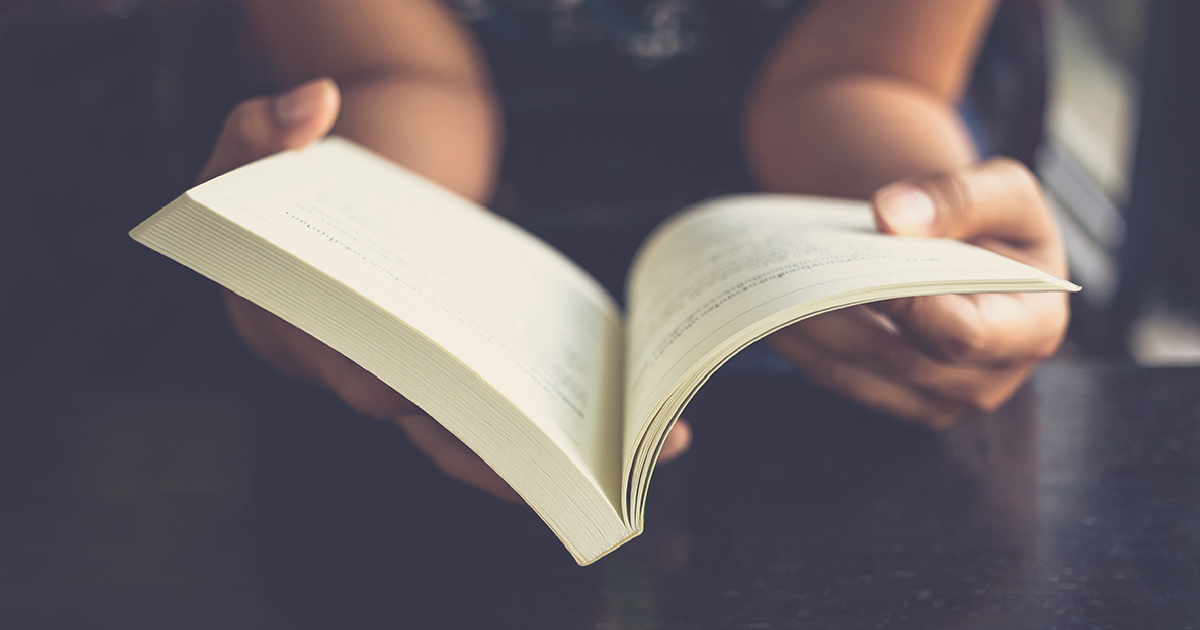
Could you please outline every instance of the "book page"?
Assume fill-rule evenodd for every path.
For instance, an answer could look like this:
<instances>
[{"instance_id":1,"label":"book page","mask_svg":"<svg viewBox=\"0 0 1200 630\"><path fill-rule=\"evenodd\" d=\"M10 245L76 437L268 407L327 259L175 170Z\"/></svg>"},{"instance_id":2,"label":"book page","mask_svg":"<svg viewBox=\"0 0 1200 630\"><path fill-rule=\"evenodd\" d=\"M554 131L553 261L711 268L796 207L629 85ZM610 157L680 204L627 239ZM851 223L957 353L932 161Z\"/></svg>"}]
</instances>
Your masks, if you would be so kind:
<instances>
[{"instance_id":1,"label":"book page","mask_svg":"<svg viewBox=\"0 0 1200 630\"><path fill-rule=\"evenodd\" d=\"M558 252L498 216L342 139L331 139L304 151L281 154L193 189L190 196L340 282L441 346L524 412L577 463L611 491L618 478L622 344L619 311L599 284ZM479 416L486 421L488 410L481 408Z\"/></svg>"},{"instance_id":2,"label":"book page","mask_svg":"<svg viewBox=\"0 0 1200 630\"><path fill-rule=\"evenodd\" d=\"M1075 286L1017 262L970 245L942 239L902 238L877 234L866 202L779 195L742 195L714 200L676 216L652 235L639 254L630 275L628 296L625 453L631 458L636 450L645 449L646 424L670 402L680 407L715 365L753 340L790 321L833 308L904 295L1025 290L1071 290ZM655 448L656 438L646 438Z\"/></svg>"}]
</instances>

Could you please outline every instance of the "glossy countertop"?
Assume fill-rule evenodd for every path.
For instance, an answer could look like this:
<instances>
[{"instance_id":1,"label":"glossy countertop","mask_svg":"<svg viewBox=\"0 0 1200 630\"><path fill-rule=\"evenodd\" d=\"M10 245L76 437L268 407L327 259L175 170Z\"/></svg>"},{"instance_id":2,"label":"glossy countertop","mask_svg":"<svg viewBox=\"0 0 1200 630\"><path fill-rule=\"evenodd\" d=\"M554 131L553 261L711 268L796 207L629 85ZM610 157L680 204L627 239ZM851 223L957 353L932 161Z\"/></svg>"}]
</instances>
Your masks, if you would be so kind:
<instances>
[{"instance_id":1,"label":"glossy countertop","mask_svg":"<svg viewBox=\"0 0 1200 630\"><path fill-rule=\"evenodd\" d=\"M654 473L643 535L593 566L579 568L535 515L441 476L393 427L354 416L320 391L268 379L254 389L208 386L65 388L4 392L0 443L0 627L11 628L876 628L1192 628L1200 623L1200 369L1149 369L1062 360L1043 366L1029 385L1003 408L939 433L896 422L811 387L794 375L735 365L718 373L687 408L697 434L691 453Z\"/></svg>"}]
</instances>

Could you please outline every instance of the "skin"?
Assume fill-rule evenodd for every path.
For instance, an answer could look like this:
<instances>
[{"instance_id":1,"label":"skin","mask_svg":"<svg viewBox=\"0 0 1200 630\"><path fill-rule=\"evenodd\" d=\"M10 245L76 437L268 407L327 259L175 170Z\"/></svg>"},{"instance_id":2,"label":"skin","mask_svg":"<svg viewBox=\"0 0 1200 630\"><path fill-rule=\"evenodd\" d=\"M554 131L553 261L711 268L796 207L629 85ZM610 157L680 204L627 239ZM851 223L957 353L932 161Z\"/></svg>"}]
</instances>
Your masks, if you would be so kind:
<instances>
[{"instance_id":1,"label":"skin","mask_svg":"<svg viewBox=\"0 0 1200 630\"><path fill-rule=\"evenodd\" d=\"M980 164L954 108L993 6L992 0L824 0L789 29L763 67L747 102L744 130L747 156L763 189L872 199L878 227L884 233L949 237L975 243L1062 276L1066 265L1054 224L1035 179L1021 165L1003 160ZM492 192L502 138L499 106L472 38L436 0L245 0L271 60L284 82L300 85L282 96L247 100L231 113L201 181L276 151L306 146L332 129L472 199L485 203ZM858 307L809 319L773 335L770 343L812 380L896 417L943 428L965 414L998 406L1019 387L1039 360L1054 353L1066 328L1066 297L1042 294L914 298ZM232 322L250 348L285 373L329 388L360 413L395 423L447 474L501 497L520 501L513 491L471 452L414 405L345 358L281 320L232 295L225 296ZM679 456L690 445L691 427L680 421L668 437L660 462Z\"/></svg>"},{"instance_id":2,"label":"skin","mask_svg":"<svg viewBox=\"0 0 1200 630\"><path fill-rule=\"evenodd\" d=\"M980 163L956 110L976 49L994 8L991 0L826 0L791 28L763 68L747 104L745 147L759 182L764 189L871 199L881 233L948 237L974 243L1063 277L1068 270L1056 227L1035 178L1019 164L1005 159ZM900 418L942 429L969 413L994 409L1016 392L1038 361L1051 355L1061 342L1068 320L1067 298L1060 293L909 298L849 309L806 320L774 335L769 343L813 381Z\"/></svg>"}]
</instances>

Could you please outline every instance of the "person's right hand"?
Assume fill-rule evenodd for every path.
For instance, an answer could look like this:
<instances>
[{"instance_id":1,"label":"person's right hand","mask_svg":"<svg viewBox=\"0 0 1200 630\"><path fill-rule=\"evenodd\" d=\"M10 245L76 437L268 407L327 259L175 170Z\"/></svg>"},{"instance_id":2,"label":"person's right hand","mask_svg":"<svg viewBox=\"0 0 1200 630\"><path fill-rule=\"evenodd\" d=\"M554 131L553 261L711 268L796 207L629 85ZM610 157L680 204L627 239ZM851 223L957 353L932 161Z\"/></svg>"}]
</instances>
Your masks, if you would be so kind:
<instances>
[{"instance_id":1,"label":"person's right hand","mask_svg":"<svg viewBox=\"0 0 1200 630\"><path fill-rule=\"evenodd\" d=\"M994 409L1014 395L1040 361L1054 354L1063 339L1069 320L1068 298L1064 293L1014 293L1006 294L941 295L896 299L830 312L799 322L770 336L772 346L814 382L897 417L935 428L946 428L965 415ZM995 159L965 169L904 179L877 191L872 203L879 232L892 235L951 238L975 244L1063 278L1067 273L1066 257L1054 218L1035 177L1023 166L1010 159Z\"/></svg>"},{"instance_id":2,"label":"person's right hand","mask_svg":"<svg viewBox=\"0 0 1200 630\"><path fill-rule=\"evenodd\" d=\"M244 342L258 355L286 374L328 388L359 413L399 425L413 444L430 457L442 472L507 500L522 502L518 494L473 452L430 416L364 369L330 347L261 308L227 291L224 298L231 321ZM341 97L335 84L327 79L317 79L278 96L255 98L239 104L229 115L210 158L198 180L205 181L247 163L284 150L303 148L327 135L337 117ZM690 444L690 428L681 421L665 441L659 461L666 461L680 455Z\"/></svg>"}]
</instances>

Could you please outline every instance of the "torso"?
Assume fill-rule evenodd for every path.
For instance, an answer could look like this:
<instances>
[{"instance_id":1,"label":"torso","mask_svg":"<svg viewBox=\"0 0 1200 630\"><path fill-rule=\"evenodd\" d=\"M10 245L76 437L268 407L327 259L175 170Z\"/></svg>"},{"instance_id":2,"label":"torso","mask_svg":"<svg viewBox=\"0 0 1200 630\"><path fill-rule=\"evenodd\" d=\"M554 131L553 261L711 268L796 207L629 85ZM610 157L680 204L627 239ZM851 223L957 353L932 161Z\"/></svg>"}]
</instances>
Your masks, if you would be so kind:
<instances>
[{"instance_id":1,"label":"torso","mask_svg":"<svg viewBox=\"0 0 1200 630\"><path fill-rule=\"evenodd\" d=\"M509 108L530 109L573 107L598 108L640 106L729 107L738 103L761 61L780 32L803 5L805 0L443 0L474 30L484 50L499 92Z\"/></svg>"}]
</instances>

